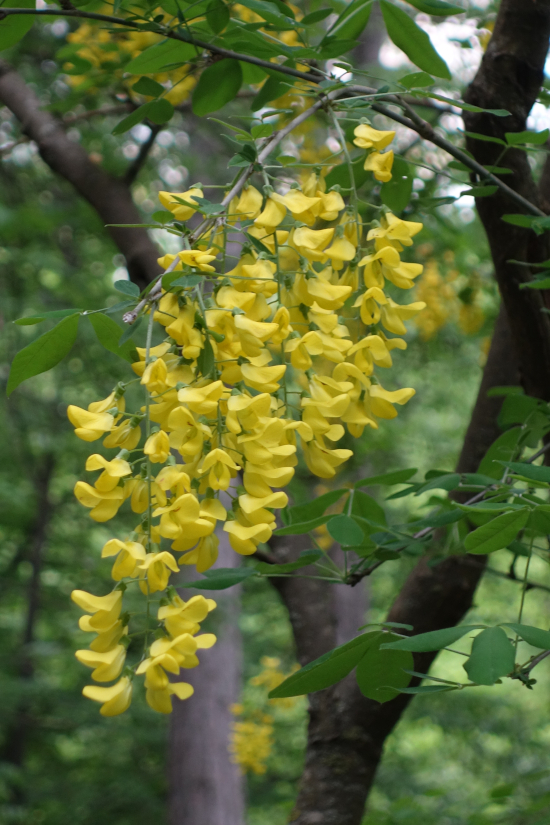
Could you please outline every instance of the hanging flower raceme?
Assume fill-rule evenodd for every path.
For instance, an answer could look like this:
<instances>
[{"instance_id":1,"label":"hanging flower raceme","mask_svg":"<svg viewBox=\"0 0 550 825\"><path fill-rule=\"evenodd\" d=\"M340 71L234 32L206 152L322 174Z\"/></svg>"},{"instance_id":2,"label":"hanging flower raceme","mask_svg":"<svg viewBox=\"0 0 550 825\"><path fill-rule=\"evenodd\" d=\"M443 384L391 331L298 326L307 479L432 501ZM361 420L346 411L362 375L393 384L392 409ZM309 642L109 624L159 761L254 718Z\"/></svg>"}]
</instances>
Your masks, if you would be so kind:
<instances>
[{"instance_id":1,"label":"hanging flower raceme","mask_svg":"<svg viewBox=\"0 0 550 825\"><path fill-rule=\"evenodd\" d=\"M136 410L125 410L125 384L86 409L71 405L67 413L78 437L91 442L102 438L108 455L93 451L86 463L86 471L97 475L77 482L74 494L96 522L109 522L124 505L138 517L130 535L108 539L100 555L112 562L113 591L100 597L76 589L71 598L84 612L79 629L95 635L89 646L75 654L98 684L84 688L84 695L100 703L103 716L120 714L129 706L135 681L143 677L147 702L156 712L169 713L174 699L190 698L193 688L179 678L181 670L199 665L198 653L216 642L213 634L196 634L216 603L199 595L184 602L173 589L181 566L193 566L202 574L216 563L220 536L241 556L253 555L276 529L277 513L289 503L284 489L292 479L301 455L313 475L330 480L353 453L339 444L346 431L356 437L379 427L379 419L392 419L415 392L411 389L384 390L377 372L392 367L392 350L405 348L405 322L423 308L422 302L398 304L397 291L410 289L423 267L401 258L422 226L381 209L365 230L361 216L347 206L338 188L327 189L325 178L311 171L284 193L248 184L229 205L225 221L245 236L240 260L224 271L220 247L225 237L218 225L177 254L165 255L158 263L171 270L145 308L147 345L136 349L133 380L141 394ZM366 165L380 181L390 180L393 154L386 150L395 135L361 123L355 131L355 144L368 152ZM159 193L160 202L179 222L189 220L205 201L200 185L180 194ZM153 601L158 618L153 628Z\"/></svg>"}]
</instances>

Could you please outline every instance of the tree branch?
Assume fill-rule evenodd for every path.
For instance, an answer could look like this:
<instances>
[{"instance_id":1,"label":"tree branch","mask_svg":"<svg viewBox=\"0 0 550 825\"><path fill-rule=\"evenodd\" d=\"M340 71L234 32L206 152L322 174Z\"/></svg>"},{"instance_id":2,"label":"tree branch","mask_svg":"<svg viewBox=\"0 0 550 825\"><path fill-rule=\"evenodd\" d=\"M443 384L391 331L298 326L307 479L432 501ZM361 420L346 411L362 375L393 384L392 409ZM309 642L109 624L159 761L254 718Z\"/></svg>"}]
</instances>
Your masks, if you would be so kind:
<instances>
[{"instance_id":1,"label":"tree branch","mask_svg":"<svg viewBox=\"0 0 550 825\"><path fill-rule=\"evenodd\" d=\"M150 124L149 127L151 131L150 135L142 145L136 158L129 166L121 179L124 184L128 187L135 181L139 173L146 162L158 134L163 127L155 124Z\"/></svg>"},{"instance_id":2,"label":"tree branch","mask_svg":"<svg viewBox=\"0 0 550 825\"><path fill-rule=\"evenodd\" d=\"M60 121L42 107L41 101L9 64L0 60L0 102L8 107L20 122L23 132L37 144L41 156L51 169L67 180L96 211L105 224L121 223L130 224L142 224L142 218L132 200L130 191L123 181L115 179L91 161L86 152L79 144L69 140ZM145 229L132 229L109 227L108 231L117 247L125 257L130 277L142 290L161 270L157 263L158 252Z\"/></svg>"},{"instance_id":3,"label":"tree branch","mask_svg":"<svg viewBox=\"0 0 550 825\"><path fill-rule=\"evenodd\" d=\"M511 114L506 118L498 118L486 113L465 112L464 119L467 131L504 139L506 132L523 131L526 127L526 119L538 95L542 81L550 34L550 0L542 0L526 5L518 0L503 0L498 14L494 32L478 72L465 97L470 102L485 109L505 107ZM549 298L537 290L520 288L533 277L530 268L513 264L512 260L537 263L549 257L550 247L547 233L538 237L530 230L503 223L502 216L514 210L514 205L502 190L491 197L478 199L477 207L489 241L499 288L507 311L515 348L519 358L523 386L528 394L546 400L550 400L550 316L542 311ZM506 166L513 171L508 177L511 186L529 202L543 205L533 178L526 153L519 149L509 149L506 154ZM467 137L467 147L479 163L491 166L500 155L501 147L497 144Z\"/></svg>"},{"instance_id":4,"label":"tree branch","mask_svg":"<svg viewBox=\"0 0 550 825\"><path fill-rule=\"evenodd\" d=\"M398 95L380 95L376 89L360 86L341 84L342 93L365 97L375 97L380 102L370 102L373 110L405 126L439 147L464 164L476 174L490 181L531 214L545 217L545 214L535 202L530 201L485 168L468 154L435 132L432 126L417 115L411 107ZM235 52L177 32L169 28L151 23L151 30L160 35L199 47L213 54L245 62L273 71L274 64L252 56ZM122 18L77 10L42 9L38 10L5 8L0 10L0 21L9 15L26 14L50 15L76 17L95 20L142 30L142 24ZM318 84L330 77L319 70L307 73L277 64L276 72L314 84ZM409 113L409 118L394 112L382 103L396 104Z\"/></svg>"}]
</instances>

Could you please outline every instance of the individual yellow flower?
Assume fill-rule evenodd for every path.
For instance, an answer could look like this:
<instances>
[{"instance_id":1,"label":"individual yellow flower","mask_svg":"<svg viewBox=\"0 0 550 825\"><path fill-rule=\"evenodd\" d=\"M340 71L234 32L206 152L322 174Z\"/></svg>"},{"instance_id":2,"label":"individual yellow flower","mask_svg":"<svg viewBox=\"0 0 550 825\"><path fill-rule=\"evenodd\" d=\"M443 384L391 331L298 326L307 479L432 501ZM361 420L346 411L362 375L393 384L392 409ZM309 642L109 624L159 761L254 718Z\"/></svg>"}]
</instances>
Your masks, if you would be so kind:
<instances>
[{"instance_id":1,"label":"individual yellow flower","mask_svg":"<svg viewBox=\"0 0 550 825\"><path fill-rule=\"evenodd\" d=\"M126 711L131 704L132 690L132 684L129 678L124 676L114 685L110 687L85 686L82 692L84 696L102 704L100 712L103 716L108 717L119 715Z\"/></svg>"},{"instance_id":2,"label":"individual yellow flower","mask_svg":"<svg viewBox=\"0 0 550 825\"><path fill-rule=\"evenodd\" d=\"M374 152L368 155L364 164L364 170L373 172L376 179L381 182L387 182L391 180L392 176L391 171L393 163L394 154L391 150L385 153Z\"/></svg>"},{"instance_id":3,"label":"individual yellow flower","mask_svg":"<svg viewBox=\"0 0 550 825\"><path fill-rule=\"evenodd\" d=\"M225 450L217 448L208 453L202 461L199 470L200 475L208 474L208 485L214 490L226 490L229 486L232 477L235 477L239 468Z\"/></svg>"},{"instance_id":4,"label":"individual yellow flower","mask_svg":"<svg viewBox=\"0 0 550 825\"><path fill-rule=\"evenodd\" d=\"M218 558L219 540L216 534L212 533L211 535L201 538L195 548L185 553L179 560L180 564L188 565L195 564L198 573L202 573L211 568Z\"/></svg>"},{"instance_id":5,"label":"individual yellow flower","mask_svg":"<svg viewBox=\"0 0 550 825\"><path fill-rule=\"evenodd\" d=\"M148 588L144 581L140 581L140 587L143 593L152 593L166 589L170 575L169 571L176 572L180 571L172 554L166 551L156 553L148 553L142 562L139 566L139 570L146 574Z\"/></svg>"},{"instance_id":6,"label":"individual yellow flower","mask_svg":"<svg viewBox=\"0 0 550 825\"><path fill-rule=\"evenodd\" d=\"M307 197L298 189L290 189L286 195L282 196L276 196L278 201L288 208L294 219L303 222L309 226L313 224L319 214L321 203L321 197Z\"/></svg>"},{"instance_id":7,"label":"individual yellow flower","mask_svg":"<svg viewBox=\"0 0 550 825\"><path fill-rule=\"evenodd\" d=\"M77 590L71 591L71 599L83 610L92 616L81 617L79 624L87 633L93 630L98 633L110 630L118 620L120 615L122 603L122 591L116 590L106 596L98 597L85 591Z\"/></svg>"},{"instance_id":8,"label":"individual yellow flower","mask_svg":"<svg viewBox=\"0 0 550 825\"><path fill-rule=\"evenodd\" d=\"M141 429L139 424L132 425L132 421L127 419L115 426L104 440L103 445L108 448L112 448L125 449L130 451L136 448L141 438Z\"/></svg>"},{"instance_id":9,"label":"individual yellow flower","mask_svg":"<svg viewBox=\"0 0 550 825\"><path fill-rule=\"evenodd\" d=\"M254 186L250 185L243 190L237 203L235 206L234 211L245 218L251 220L257 218L260 213L263 200L262 195Z\"/></svg>"},{"instance_id":10,"label":"individual yellow flower","mask_svg":"<svg viewBox=\"0 0 550 825\"><path fill-rule=\"evenodd\" d=\"M388 241L400 243L408 247L413 244L412 238L423 229L423 224L419 222L407 221L398 218L391 213L387 213L381 222L381 226L372 228L368 233L367 240L376 239L384 239L386 242L382 244L386 246Z\"/></svg>"},{"instance_id":11,"label":"individual yellow flower","mask_svg":"<svg viewBox=\"0 0 550 825\"><path fill-rule=\"evenodd\" d=\"M102 550L101 558L117 556L111 573L112 577L116 582L126 577L135 577L139 575L139 565L144 560L146 555L145 548L139 542L129 541L125 542L115 539L110 539L104 546Z\"/></svg>"},{"instance_id":12,"label":"individual yellow flower","mask_svg":"<svg viewBox=\"0 0 550 825\"><path fill-rule=\"evenodd\" d=\"M160 515L160 536L171 539L178 539L182 536L189 544L185 547L177 547L182 550L189 549L195 544L197 540L212 533L214 526L211 521L201 516L201 508L197 497L189 492L177 498L167 506L156 509L153 514L155 516Z\"/></svg>"},{"instance_id":13,"label":"individual yellow flower","mask_svg":"<svg viewBox=\"0 0 550 825\"><path fill-rule=\"evenodd\" d=\"M373 148L379 151L387 147L392 141L395 136L395 131L384 131L376 129L367 124L361 124L354 129L355 138L353 143L360 148L368 149Z\"/></svg>"},{"instance_id":14,"label":"individual yellow flower","mask_svg":"<svg viewBox=\"0 0 550 825\"><path fill-rule=\"evenodd\" d=\"M90 442L98 439L113 428L115 421L113 415L103 412L91 412L70 404L67 409L67 414L71 423L75 428L75 434L81 439L85 441Z\"/></svg>"},{"instance_id":15,"label":"individual yellow flower","mask_svg":"<svg viewBox=\"0 0 550 825\"><path fill-rule=\"evenodd\" d=\"M211 266L210 262L216 259L216 254L213 249L201 250L196 249L194 250L183 250L178 253L178 256L183 264L200 270L206 272L211 272L215 271L215 267Z\"/></svg>"},{"instance_id":16,"label":"individual yellow flower","mask_svg":"<svg viewBox=\"0 0 550 825\"><path fill-rule=\"evenodd\" d=\"M119 676L123 668L126 656L126 648L122 645L118 645L107 652L101 652L85 649L76 651L75 656L80 663L86 666L93 668L92 677L95 681L102 682L111 681Z\"/></svg>"},{"instance_id":17,"label":"individual yellow flower","mask_svg":"<svg viewBox=\"0 0 550 825\"><path fill-rule=\"evenodd\" d=\"M169 605L163 605L158 609L158 621L164 621L166 629L173 638L185 633L189 633L193 635L199 630L200 624L216 606L216 602L201 595L194 596L186 602L175 594Z\"/></svg>"},{"instance_id":18,"label":"individual yellow flower","mask_svg":"<svg viewBox=\"0 0 550 825\"><path fill-rule=\"evenodd\" d=\"M306 227L300 227L293 232L292 239L292 244L302 256L311 261L326 261L327 257L323 250L331 242L334 235L334 229L330 228L318 230L313 230Z\"/></svg>"},{"instance_id":19,"label":"individual yellow flower","mask_svg":"<svg viewBox=\"0 0 550 825\"><path fill-rule=\"evenodd\" d=\"M104 522L109 520L115 516L126 497L126 491L124 487L118 486L111 490L103 492L82 481L78 481L75 486L74 493L79 503L86 507L91 508L90 517L98 522Z\"/></svg>"},{"instance_id":20,"label":"individual yellow flower","mask_svg":"<svg viewBox=\"0 0 550 825\"><path fill-rule=\"evenodd\" d=\"M167 459L170 453L170 444L168 434L162 430L161 430L149 436L143 448L144 454L149 456L151 462L156 463L164 463Z\"/></svg>"},{"instance_id":21,"label":"individual yellow flower","mask_svg":"<svg viewBox=\"0 0 550 825\"><path fill-rule=\"evenodd\" d=\"M256 227L263 228L269 233L273 233L276 228L284 219L286 215L286 209L283 203L279 202L270 196L266 201L263 211L255 218L254 223Z\"/></svg>"},{"instance_id":22,"label":"individual yellow flower","mask_svg":"<svg viewBox=\"0 0 550 825\"><path fill-rule=\"evenodd\" d=\"M119 484L119 480L125 476L130 475L132 471L128 462L122 459L118 458L109 461L99 454L94 454L89 456L86 462L86 471L93 471L102 469L103 471L95 483L95 488L101 492L106 492L112 490Z\"/></svg>"},{"instance_id":23,"label":"individual yellow flower","mask_svg":"<svg viewBox=\"0 0 550 825\"><path fill-rule=\"evenodd\" d=\"M203 198L203 190L199 188L192 188L186 192L173 194L163 191L159 192L158 196L161 203L167 210L171 211L177 221L188 221L196 211L192 206L188 206L178 203L177 198L184 200L188 203L198 206L197 201L193 199L196 197Z\"/></svg>"}]
</instances>

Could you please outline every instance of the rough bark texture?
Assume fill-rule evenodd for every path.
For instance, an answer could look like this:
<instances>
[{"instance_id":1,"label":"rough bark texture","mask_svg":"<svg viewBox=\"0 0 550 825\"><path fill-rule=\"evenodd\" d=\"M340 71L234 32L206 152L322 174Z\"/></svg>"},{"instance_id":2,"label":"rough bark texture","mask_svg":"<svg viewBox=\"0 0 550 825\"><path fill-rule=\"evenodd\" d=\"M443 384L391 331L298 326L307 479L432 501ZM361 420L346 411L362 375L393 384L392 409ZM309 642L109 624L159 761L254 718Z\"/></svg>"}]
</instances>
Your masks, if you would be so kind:
<instances>
[{"instance_id":1,"label":"rough bark texture","mask_svg":"<svg viewBox=\"0 0 550 825\"><path fill-rule=\"evenodd\" d=\"M239 588L234 587L228 590L204 594L215 599L218 606L211 619L218 640L213 649L200 653L200 666L193 670L182 672L182 679L194 685L196 693L189 701L175 702L171 721L169 741L169 825L242 825L245 821L243 779L237 766L230 761L228 748L233 717L229 706L238 701L241 684L241 639L238 625L239 609ZM240 558L230 547L227 533L219 531L220 551L216 567L234 567L240 563ZM193 591L182 591L183 598L189 598Z\"/></svg>"},{"instance_id":2,"label":"rough bark texture","mask_svg":"<svg viewBox=\"0 0 550 825\"><path fill-rule=\"evenodd\" d=\"M481 113L464 113L467 131L504 139L505 133L523 131L526 127L526 120L541 87L550 31L550 0L536 0L526 3L515 0L502 0L493 34L476 77L465 95L467 101L483 108L503 108L511 112L509 117L501 118ZM486 231L493 259L496 277L507 312L515 348L520 359L522 382L527 393L546 400L550 399L550 317L540 310L549 299L538 290L520 289L520 284L532 279L530 268L516 265L510 261L539 262L549 257L548 233L537 237L532 230L513 226L502 221L502 215L519 212L518 206L499 190L492 197L477 199L477 208ZM541 208L548 207L546 199L541 196L532 176L528 160L524 152L514 149L501 156L502 145L468 138L468 148L479 162L485 165L498 164L513 170L502 179L518 192Z\"/></svg>"},{"instance_id":3,"label":"rough bark texture","mask_svg":"<svg viewBox=\"0 0 550 825\"><path fill-rule=\"evenodd\" d=\"M72 184L77 191L96 211L104 224L142 224L142 218L132 200L130 189L124 182L110 176L98 165L91 161L83 147L68 138L62 123L42 107L41 101L9 64L0 59L0 103L8 107L20 122L23 132L36 143L41 156L51 169ZM107 230L118 249L124 255L131 280L143 289L161 271L157 262L158 252L146 230L109 227Z\"/></svg>"}]
</instances>

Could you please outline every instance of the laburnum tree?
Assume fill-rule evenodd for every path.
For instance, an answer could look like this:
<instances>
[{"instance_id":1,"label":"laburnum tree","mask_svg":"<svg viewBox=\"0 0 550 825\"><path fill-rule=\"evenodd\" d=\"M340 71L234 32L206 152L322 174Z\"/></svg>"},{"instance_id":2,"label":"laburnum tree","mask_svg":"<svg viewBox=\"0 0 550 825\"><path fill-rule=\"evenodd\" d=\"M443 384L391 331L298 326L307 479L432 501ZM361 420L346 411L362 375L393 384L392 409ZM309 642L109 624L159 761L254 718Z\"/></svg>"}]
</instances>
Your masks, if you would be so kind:
<instances>
[{"instance_id":1,"label":"laburnum tree","mask_svg":"<svg viewBox=\"0 0 550 825\"><path fill-rule=\"evenodd\" d=\"M526 128L534 102L546 99L543 73L550 37L550 3L503 0L492 18L442 0L380 1L376 18L371 0L325 6L269 0L72 2L0 7L0 48L24 53L27 34L64 21L64 43L55 56L63 84L42 99L8 61L0 61L0 98L46 163L93 208L125 262L129 278L114 281L121 298L107 306L48 310L12 321L24 326L54 323L14 356L6 391L15 400L23 382L54 367L68 355L85 324L105 351L120 357L127 368L108 396L82 406L76 393L66 412L76 436L91 447L73 494L95 522L109 525L99 564L111 564L112 589L95 593L78 586L71 594L86 642L75 657L92 672L84 693L106 718L121 715L134 702L146 702L151 713L174 714L170 761L172 822L215 825L243 822L242 793L223 736L204 736L211 715L234 699L239 672L200 624L221 607L220 636L235 619L229 590L252 577L268 578L289 611L300 668L271 690L272 699L309 695L309 724L303 776L290 821L304 825L359 825L386 739L413 696L466 690L511 679L533 689L535 667L550 653L550 631L522 622L532 557L548 558L550 470L544 464L550 427L549 207L547 133ZM413 290L423 268L413 254L425 220L453 198L417 193L409 150L412 141L439 149L437 174L457 178L475 200L489 243L501 305L456 471L401 469L361 478L345 472L357 442L373 443L416 392L399 382L399 366L407 357L407 323L427 308ZM204 174L158 192L158 203L140 212L131 190L161 130L180 114L193 119ZM383 565L412 555L419 561L389 605L386 621L374 627L358 627L348 640L337 635L338 604L352 603L354 590ZM436 21L466 13L482 27L485 50L474 80L461 96L445 61L415 17L416 10ZM495 623L463 624L490 553L511 553L521 566L516 605ZM115 119L111 141L141 127L148 136L122 176L71 136L70 123ZM361 63L361 49L375 21L415 68L386 83ZM377 488L393 499L439 491L423 519L402 523L372 497ZM291 504L286 490L299 465L327 485L327 492L304 504ZM464 679L429 676L435 656L463 639ZM227 169L219 168L207 142L213 127L231 149ZM446 133L442 114L461 113L462 130ZM133 514L123 527L118 512Z\"/></svg>"}]
</instances>

